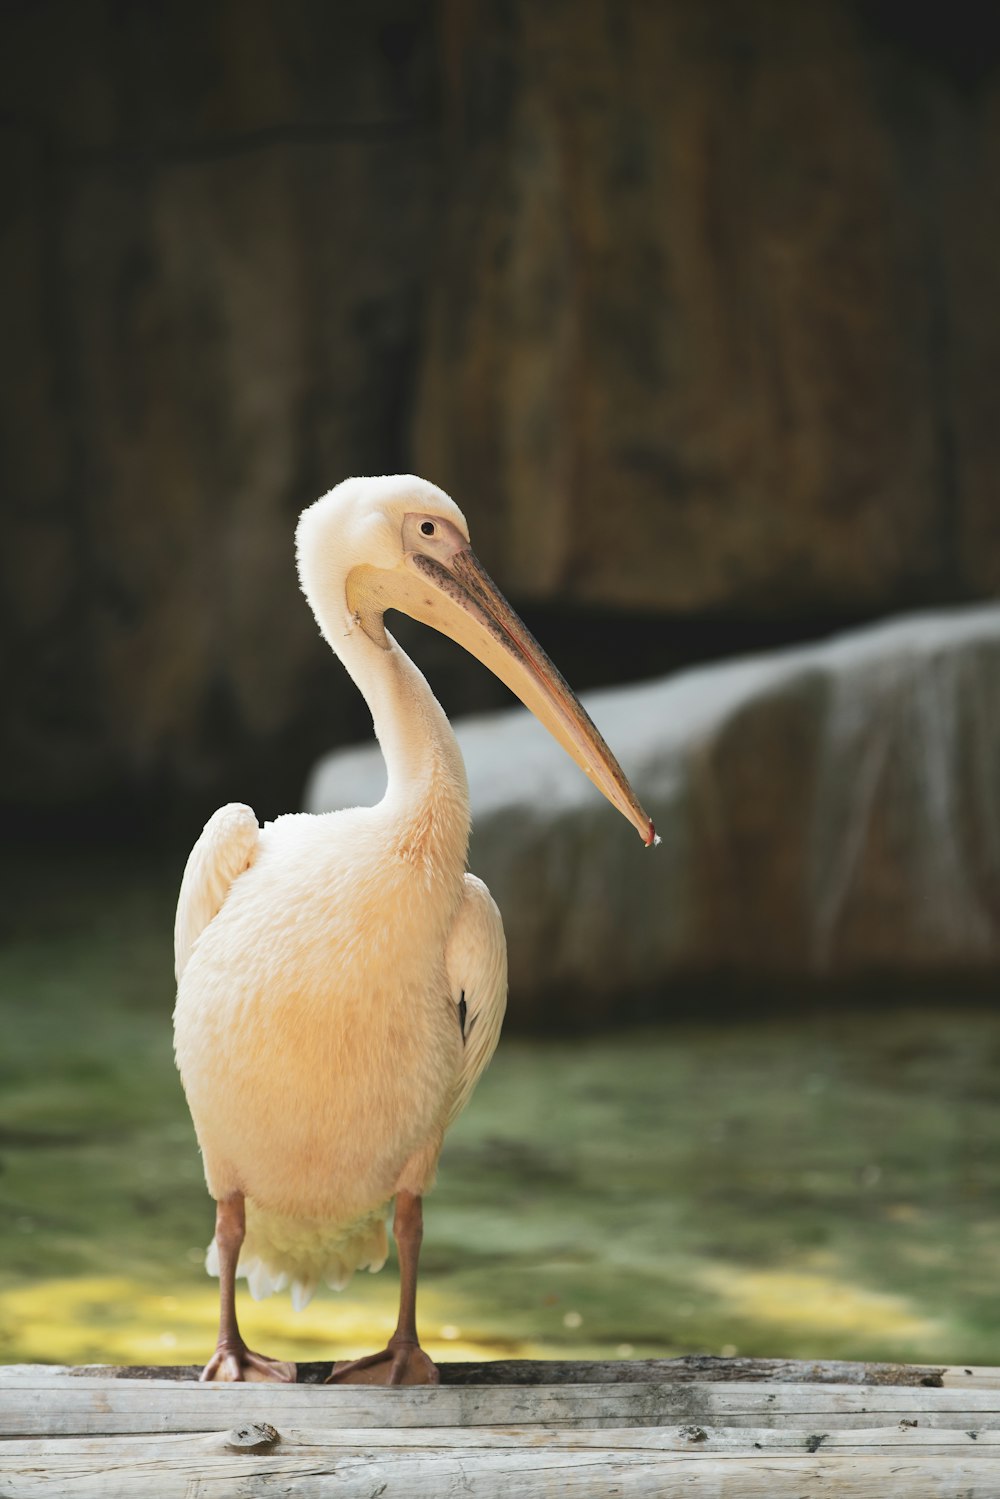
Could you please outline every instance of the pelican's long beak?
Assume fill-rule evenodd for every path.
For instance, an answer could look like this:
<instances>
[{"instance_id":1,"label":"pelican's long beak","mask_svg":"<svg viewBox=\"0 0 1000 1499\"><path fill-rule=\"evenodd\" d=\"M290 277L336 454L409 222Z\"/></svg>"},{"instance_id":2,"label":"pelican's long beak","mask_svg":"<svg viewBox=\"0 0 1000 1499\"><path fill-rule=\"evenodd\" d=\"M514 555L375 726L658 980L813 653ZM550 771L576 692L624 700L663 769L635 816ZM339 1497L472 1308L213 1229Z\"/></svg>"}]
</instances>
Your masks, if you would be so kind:
<instances>
[{"instance_id":1,"label":"pelican's long beak","mask_svg":"<svg viewBox=\"0 0 1000 1499\"><path fill-rule=\"evenodd\" d=\"M393 582L380 590L386 606L399 608L459 643L492 671L533 713L610 802L634 825L647 847L657 841L653 824L604 739L568 684L493 583L471 550L465 546L441 562L418 551L407 552L405 571L392 575Z\"/></svg>"}]
</instances>

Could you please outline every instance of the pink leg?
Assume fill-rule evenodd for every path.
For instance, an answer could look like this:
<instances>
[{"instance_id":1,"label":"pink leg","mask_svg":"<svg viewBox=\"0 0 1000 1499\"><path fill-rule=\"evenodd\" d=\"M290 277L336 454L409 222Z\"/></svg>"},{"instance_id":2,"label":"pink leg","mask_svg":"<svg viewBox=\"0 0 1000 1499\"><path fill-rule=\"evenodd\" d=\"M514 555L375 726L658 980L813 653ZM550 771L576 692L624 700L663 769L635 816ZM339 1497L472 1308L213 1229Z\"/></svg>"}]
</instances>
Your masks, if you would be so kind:
<instances>
[{"instance_id":1,"label":"pink leg","mask_svg":"<svg viewBox=\"0 0 1000 1499\"><path fill-rule=\"evenodd\" d=\"M326 1382L354 1382L352 1376L379 1368L379 1373L355 1382L397 1384L435 1384L439 1382L438 1370L419 1345L416 1323L416 1296L419 1254L423 1233L422 1198L402 1189L397 1193L393 1227L400 1263L400 1300L397 1327L384 1350L334 1367Z\"/></svg>"},{"instance_id":2,"label":"pink leg","mask_svg":"<svg viewBox=\"0 0 1000 1499\"><path fill-rule=\"evenodd\" d=\"M243 1196L238 1194L217 1204L216 1229L215 1235L219 1259L220 1297L220 1324L216 1350L202 1372L201 1381L244 1381L251 1369L256 1377L283 1382L294 1382L296 1375L295 1365L270 1359L251 1351L246 1345L238 1328L235 1306L235 1275L245 1232L245 1209Z\"/></svg>"}]
</instances>

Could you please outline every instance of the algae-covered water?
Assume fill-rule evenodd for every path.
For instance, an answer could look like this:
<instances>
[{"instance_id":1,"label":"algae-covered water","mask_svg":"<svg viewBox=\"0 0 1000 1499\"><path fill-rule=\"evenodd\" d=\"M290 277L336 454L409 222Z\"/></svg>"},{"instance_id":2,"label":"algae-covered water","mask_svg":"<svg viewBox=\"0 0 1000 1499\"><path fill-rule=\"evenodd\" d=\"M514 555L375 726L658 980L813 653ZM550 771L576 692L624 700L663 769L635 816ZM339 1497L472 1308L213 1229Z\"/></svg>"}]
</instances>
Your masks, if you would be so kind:
<instances>
[{"instance_id":1,"label":"algae-covered water","mask_svg":"<svg viewBox=\"0 0 1000 1499\"><path fill-rule=\"evenodd\" d=\"M445 1149L438 1186L427 1205L420 1313L425 1342L433 1356L644 1356L694 1352L1000 1363L1000 1108L1000 1015L952 1006L944 993L938 1005L903 1011L759 1015L565 1039L508 1037ZM60 860L6 866L0 988L0 1361L188 1362L206 1358L214 1340L217 1297L201 1266L214 1219L171 1055L171 918L177 871L113 859L86 863ZM379 1276L359 1275L345 1294L323 1293L300 1315L283 1295L256 1306L241 1294L244 1329L253 1345L278 1356L316 1360L371 1350L394 1324L397 1283L393 1260Z\"/></svg>"}]
</instances>

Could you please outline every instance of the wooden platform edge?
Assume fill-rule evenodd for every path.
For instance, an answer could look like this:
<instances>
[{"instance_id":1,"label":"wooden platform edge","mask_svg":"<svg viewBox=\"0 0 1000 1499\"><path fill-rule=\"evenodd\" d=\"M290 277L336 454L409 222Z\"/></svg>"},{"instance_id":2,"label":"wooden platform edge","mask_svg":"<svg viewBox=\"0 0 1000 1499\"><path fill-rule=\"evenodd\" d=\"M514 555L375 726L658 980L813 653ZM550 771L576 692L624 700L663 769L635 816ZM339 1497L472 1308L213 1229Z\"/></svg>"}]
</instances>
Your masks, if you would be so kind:
<instances>
[{"instance_id":1,"label":"wooden platform edge","mask_svg":"<svg viewBox=\"0 0 1000 1499\"><path fill-rule=\"evenodd\" d=\"M793 1384L847 1384L879 1386L1000 1388L1000 1368L979 1366L918 1365L832 1360L796 1360L690 1355L676 1358L597 1361L542 1360L519 1359L513 1360L442 1362L438 1365L442 1385L520 1385L725 1382ZM30 1364L0 1366L0 1380L47 1372L53 1377L77 1377L143 1380L196 1380L200 1371L197 1365L58 1365ZM330 1362L304 1362L297 1364L299 1384L321 1384L330 1372Z\"/></svg>"},{"instance_id":2,"label":"wooden platform edge","mask_svg":"<svg viewBox=\"0 0 1000 1499\"><path fill-rule=\"evenodd\" d=\"M865 1499L997 1499L1000 1494L1000 1368L688 1357L674 1360L504 1361L445 1365L443 1386L388 1389L380 1387L254 1384L198 1385L194 1366L10 1366L0 1369L0 1499L136 1499L189 1499L194 1492L257 1499L366 1499L385 1493L420 1499L589 1499L597 1492L649 1499L681 1491L696 1499ZM302 1371L324 1373L330 1365L315 1363Z\"/></svg>"}]
</instances>

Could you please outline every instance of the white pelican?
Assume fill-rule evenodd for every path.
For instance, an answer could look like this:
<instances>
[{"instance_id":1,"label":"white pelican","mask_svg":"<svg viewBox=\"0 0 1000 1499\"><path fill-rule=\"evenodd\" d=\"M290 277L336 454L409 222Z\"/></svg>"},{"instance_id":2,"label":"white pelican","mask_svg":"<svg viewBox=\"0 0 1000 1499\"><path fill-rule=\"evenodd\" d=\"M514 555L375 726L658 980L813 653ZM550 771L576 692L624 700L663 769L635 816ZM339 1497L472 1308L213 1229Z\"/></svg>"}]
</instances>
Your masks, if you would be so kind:
<instances>
[{"instance_id":1,"label":"white pelican","mask_svg":"<svg viewBox=\"0 0 1000 1499\"><path fill-rule=\"evenodd\" d=\"M649 845L654 829L605 742L568 686L490 581L471 551L466 520L445 492L414 476L348 479L302 513L296 534L300 583L325 638L366 698L388 769L388 790L379 805L321 815L291 814L259 828L251 808L233 803L214 813L194 847L184 872L176 918L176 1055L218 1215L207 1267L221 1280L219 1341L202 1379L295 1378L295 1368L250 1351L239 1332L235 1309L235 1275L245 1275L255 1298L290 1286L296 1308L304 1305L321 1279L340 1289L357 1268L380 1269L387 1255L385 1218L392 1199L400 1269L399 1325L384 1350L338 1368L331 1374L393 1383L436 1382L438 1372L418 1344L415 1307L423 1196L433 1181L444 1132L464 1106L496 1046L506 1002L506 948L500 915L486 887L465 868L470 816L464 767L450 724L419 671L383 627L384 611L398 608L462 643L514 691Z\"/></svg>"}]
</instances>

